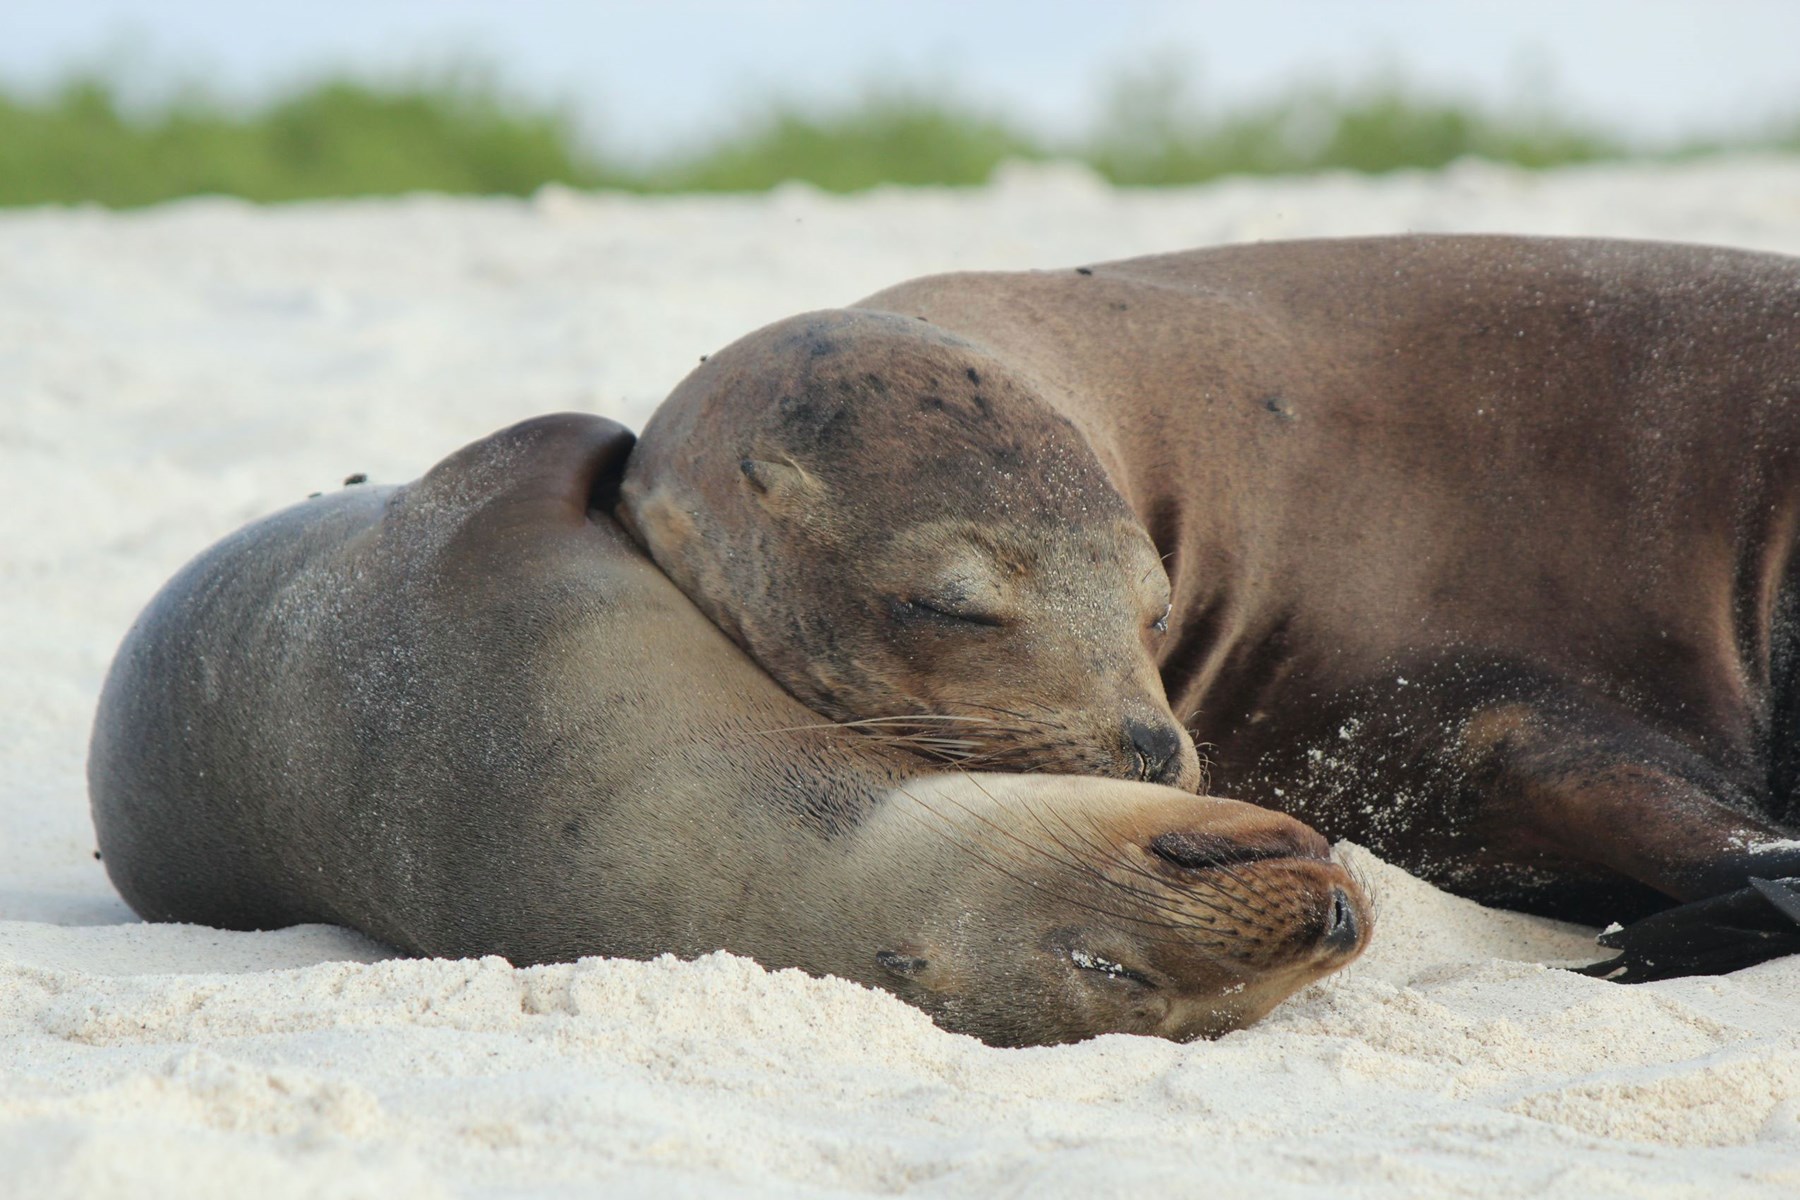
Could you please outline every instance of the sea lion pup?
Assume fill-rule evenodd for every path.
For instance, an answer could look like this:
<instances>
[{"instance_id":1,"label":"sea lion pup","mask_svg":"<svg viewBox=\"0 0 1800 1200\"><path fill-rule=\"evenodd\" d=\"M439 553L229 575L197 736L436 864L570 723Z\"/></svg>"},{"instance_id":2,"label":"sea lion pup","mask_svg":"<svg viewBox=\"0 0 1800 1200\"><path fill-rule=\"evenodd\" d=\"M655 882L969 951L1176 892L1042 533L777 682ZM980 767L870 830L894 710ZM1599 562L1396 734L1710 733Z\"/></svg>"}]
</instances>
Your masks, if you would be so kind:
<instances>
[{"instance_id":1,"label":"sea lion pup","mask_svg":"<svg viewBox=\"0 0 1800 1200\"><path fill-rule=\"evenodd\" d=\"M611 421L568 414L525 422L465 448L404 488L351 488L254 523L198 557L161 591L126 637L102 692L89 760L90 796L105 865L124 898L144 917L252 929L319 921L349 925L413 954L504 956L519 964L604 955L702 954L718 948L888 989L929 1011L943 1026L1001 1044L1050 1043L1119 1030L1185 1038L1237 1028L1358 953L1369 934L1368 902L1315 833L1287 816L1150 785L1071 777L932 774L928 763L894 747L832 735L731 645L640 552L607 513L632 436Z\"/></svg>"},{"instance_id":2,"label":"sea lion pup","mask_svg":"<svg viewBox=\"0 0 1800 1200\"><path fill-rule=\"evenodd\" d=\"M1800 626L1796 530L1800 523L1800 260L1684 245L1499 237L1402 237L1233 246L1053 272L945 275L903 284L845 309L782 321L709 357L647 426L624 490L653 499L685 455L679 487L705 507L692 524L729 528L766 508L718 459L745 454L791 409L836 422L836 438L815 450L791 440L794 471L821 476L830 454L837 483L807 495L804 520L830 526L847 496L903 530L906 475L941 452L971 458L1017 437L982 424L982 400L1003 389L1047 431L1072 426L1107 476L1088 501L1124 496L1165 560L1173 605L1166 634L1148 642L1171 701L1206 750L1213 788L1291 812L1334 837L1351 837L1444 887L1487 902L1601 924L1800 872ZM680 521L637 520L633 527L684 588L721 586L708 556L730 550L723 575L791 581L793 607L836 600L790 552L775 513L761 539L684 540ZM939 653L879 610L838 607L834 639L936 663ZM1031 473L993 471L958 509L969 523L1013 522L1036 501ZM957 695L963 707L1008 706L1014 677L1003 666ZM800 656L834 657L809 626L783 629ZM927 562L883 584L892 595L934 586ZM788 659L742 638L782 683L799 687ZM889 419L910 418L911 439L856 435ZM891 711L905 692L858 702L870 713ZM718 591L718 602L759 611L762 601ZM932 364L896 379L888 363Z\"/></svg>"}]
</instances>

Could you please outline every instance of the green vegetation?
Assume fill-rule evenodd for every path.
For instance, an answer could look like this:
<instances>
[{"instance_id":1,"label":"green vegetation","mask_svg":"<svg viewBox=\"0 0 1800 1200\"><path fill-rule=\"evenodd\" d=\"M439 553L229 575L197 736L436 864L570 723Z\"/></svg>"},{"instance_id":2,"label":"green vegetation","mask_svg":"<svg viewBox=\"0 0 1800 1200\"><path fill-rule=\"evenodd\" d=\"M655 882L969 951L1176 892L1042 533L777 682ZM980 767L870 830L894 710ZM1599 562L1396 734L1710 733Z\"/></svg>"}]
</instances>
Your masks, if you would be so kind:
<instances>
[{"instance_id":1,"label":"green vegetation","mask_svg":"<svg viewBox=\"0 0 1800 1200\"><path fill-rule=\"evenodd\" d=\"M134 206L197 193L224 193L261 201L422 191L525 194L549 180L596 185L612 182L579 152L572 124L563 115L510 105L483 77L458 73L426 85L384 88L343 80L323 82L252 113L238 115L200 92L188 91L150 115L127 116L114 89L98 77L77 78L38 103L0 93L0 205L90 201L111 206Z\"/></svg>"},{"instance_id":2,"label":"green vegetation","mask_svg":"<svg viewBox=\"0 0 1800 1200\"><path fill-rule=\"evenodd\" d=\"M1800 148L1800 120L1741 138L1648 151L1542 111L1494 112L1463 101L1427 96L1397 80L1379 80L1354 89L1302 88L1253 104L1214 113L1187 102L1179 73L1163 68L1118 83L1099 128L1080 144L1048 145L1005 118L915 90L876 89L833 111L817 111L792 101L774 102L727 136L644 165L620 162L585 143L567 112L510 99L487 72L463 70L405 83L377 84L347 79L321 81L252 111L239 111L192 87L148 112L128 112L115 87L94 74L72 79L46 97L26 97L0 88L0 205L89 202L126 208L199 193L223 193L261 201L428 191L523 195L549 182L650 192L760 190L793 178L839 192L882 184L977 184L1005 159L1078 158L1120 184L1188 184L1228 175L1436 167L1468 155L1533 167L1627 157L1665 157L1735 147Z\"/></svg>"},{"instance_id":3,"label":"green vegetation","mask_svg":"<svg viewBox=\"0 0 1800 1200\"><path fill-rule=\"evenodd\" d=\"M635 181L639 189L661 191L754 191L798 178L830 191L851 192L884 183L915 185L977 185L985 182L997 164L1009 158L1044 158L1048 151L1001 119L946 104L909 90L872 90L844 110L814 113L793 102L772 103L731 134L646 171Z\"/></svg>"},{"instance_id":4,"label":"green vegetation","mask_svg":"<svg viewBox=\"0 0 1800 1200\"><path fill-rule=\"evenodd\" d=\"M1310 85L1224 113L1208 114L1186 102L1183 76L1165 68L1121 80L1114 88L1103 125L1083 155L1106 177L1125 184L1175 184L1236 174L1275 175L1337 169L1374 173L1406 168L1436 168L1467 156L1537 168L1631 156L1631 150L1618 139L1542 112L1488 112L1468 102L1424 96L1395 78L1378 79L1354 89Z\"/></svg>"}]
</instances>

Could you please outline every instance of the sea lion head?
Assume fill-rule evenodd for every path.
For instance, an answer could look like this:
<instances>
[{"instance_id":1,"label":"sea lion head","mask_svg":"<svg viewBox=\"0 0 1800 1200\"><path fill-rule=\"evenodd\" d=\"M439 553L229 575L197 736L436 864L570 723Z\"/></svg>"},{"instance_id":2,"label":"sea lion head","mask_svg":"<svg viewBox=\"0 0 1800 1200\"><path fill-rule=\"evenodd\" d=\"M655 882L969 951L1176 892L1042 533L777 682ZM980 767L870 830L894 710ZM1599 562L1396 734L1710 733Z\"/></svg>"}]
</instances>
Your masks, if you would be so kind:
<instances>
[{"instance_id":1,"label":"sea lion head","mask_svg":"<svg viewBox=\"0 0 1800 1200\"><path fill-rule=\"evenodd\" d=\"M950 1029L1003 1045L1048 1044L1119 1032L1186 1040L1223 1035L1257 1021L1296 990L1350 963L1366 948L1374 922L1369 895L1315 831L1290 817L1244 803L1144 784L1080 777L967 773L909 779L837 858L819 867L849 877L832 929L835 972L893 991ZM867 922L852 928L842 913L867 913ZM885 897L879 913L869 911L868 895Z\"/></svg>"},{"instance_id":2,"label":"sea lion head","mask_svg":"<svg viewBox=\"0 0 1800 1200\"><path fill-rule=\"evenodd\" d=\"M1092 774L1196 787L1200 773L1192 739L1170 712L1152 656L1171 604L1169 581L1154 545L1076 428L1040 399L1029 382L974 344L921 322L870 310L807 314L760 330L709 359L674 391L645 428L622 485L619 517L665 572L720 626L796 697L823 715L969 768Z\"/></svg>"}]
</instances>

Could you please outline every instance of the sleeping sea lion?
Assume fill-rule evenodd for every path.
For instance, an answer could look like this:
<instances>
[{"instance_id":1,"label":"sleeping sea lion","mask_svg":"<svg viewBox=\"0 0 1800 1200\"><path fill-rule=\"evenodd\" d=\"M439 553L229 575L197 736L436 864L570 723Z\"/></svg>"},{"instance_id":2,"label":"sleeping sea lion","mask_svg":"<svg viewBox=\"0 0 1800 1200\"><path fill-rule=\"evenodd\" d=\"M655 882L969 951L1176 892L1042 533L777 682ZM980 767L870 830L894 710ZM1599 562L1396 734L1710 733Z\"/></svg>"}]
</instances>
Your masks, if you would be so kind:
<instances>
[{"instance_id":1,"label":"sleeping sea lion","mask_svg":"<svg viewBox=\"0 0 1800 1200\"><path fill-rule=\"evenodd\" d=\"M916 533L904 481L924 477L978 559L985 528L1020 529L1050 510L1039 554L1072 556L1052 530L1069 526L1079 547L1115 523L1114 496L1128 504L1167 570L1172 609L1147 646L1174 709L1205 752L1211 788L1280 808L1462 894L1497 904L1598 924L1800 873L1800 559L1800 259L1704 247L1586 240L1423 236L1229 246L1062 271L934 276L768 327L707 358L649 422L624 484L624 519L657 561L797 695L843 659L865 671L841 716L1003 710L1045 685L1039 660L994 653L984 678L961 673L950 704L891 669L869 671L861 646L925 675L954 658L885 600L934 595L948 577L1004 578L1013 567L1002 553L947 573L927 558L908 576L903 553L854 562L859 546ZM1101 726L1126 611L1143 623L1157 596L1100 608L1060 570L977 611L1005 624L958 626L958 663L1035 625L1111 630L1112 659L1084 684L1062 659L1047 672L1091 713L1059 717L1073 738ZM857 531L844 584L815 582L836 561L796 562L786 522L833 530L849 513ZM978 760L1027 766L1041 745L1000 723L956 727ZM807 490L791 513L767 503L738 459L776 458ZM738 631L770 611L760 581L790 588L786 609L830 611L829 637L805 621L780 624L764 640ZM1133 563L1087 555L1115 589L1140 586ZM758 532L711 541L691 533L741 526ZM1081 768L1081 754L1061 748L1041 761ZM1100 471L1055 469L1080 454Z\"/></svg>"},{"instance_id":2,"label":"sleeping sea lion","mask_svg":"<svg viewBox=\"0 0 1800 1200\"><path fill-rule=\"evenodd\" d=\"M844 313L787 321L705 363L658 411L644 449L650 460L630 469L620 516L691 599L807 706L836 720L877 720L884 734L902 733L966 767L1043 770L1146 779L1191 789L1200 781L1196 751L1166 702L1152 653L1170 609L1169 583L1156 547L1072 424L1042 403L1034 390L958 338L916 321L877 313Z\"/></svg>"},{"instance_id":3,"label":"sleeping sea lion","mask_svg":"<svg viewBox=\"0 0 1800 1200\"><path fill-rule=\"evenodd\" d=\"M720 949L889 989L953 1029L1001 1044L1060 1042L1118 1030L1187 1038L1235 1029L1361 951L1371 926L1367 899L1316 834L1288 816L1147 784L1078 777L940 774L906 748L843 734L784 694L685 599L608 516L633 437L602 418L566 415L527 421L465 448L407 487L359 487L305 502L235 533L185 567L154 599L126 637L102 691L89 758L89 792L105 865L124 898L144 917L244 929L339 922L416 955L503 955L519 965L589 955L694 955Z\"/></svg>"}]
</instances>

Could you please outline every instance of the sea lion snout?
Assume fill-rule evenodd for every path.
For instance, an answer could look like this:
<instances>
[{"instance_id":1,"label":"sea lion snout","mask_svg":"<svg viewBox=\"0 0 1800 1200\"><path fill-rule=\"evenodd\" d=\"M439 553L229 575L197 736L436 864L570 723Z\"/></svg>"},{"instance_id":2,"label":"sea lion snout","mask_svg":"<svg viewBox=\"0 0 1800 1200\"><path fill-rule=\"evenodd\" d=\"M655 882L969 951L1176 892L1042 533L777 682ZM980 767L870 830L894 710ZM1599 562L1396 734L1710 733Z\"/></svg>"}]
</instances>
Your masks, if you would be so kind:
<instances>
[{"instance_id":1,"label":"sea lion snout","mask_svg":"<svg viewBox=\"0 0 1800 1200\"><path fill-rule=\"evenodd\" d=\"M1309 838L1257 837L1243 843L1206 831L1183 829L1155 835L1144 848L1166 863L1168 846L1182 846L1185 861L1171 869L1138 876L1126 886L1147 891L1139 900L1158 919L1155 925L1090 920L1052 935L1049 948L1064 959L1072 981L1119 1028L1182 1040L1217 1036L1251 1024L1296 990L1348 964L1365 948L1372 929L1371 907L1362 888L1309 831Z\"/></svg>"},{"instance_id":2,"label":"sea lion snout","mask_svg":"<svg viewBox=\"0 0 1800 1200\"><path fill-rule=\"evenodd\" d=\"M1197 785L1199 776L1197 753L1190 738L1171 718L1147 719L1131 716L1124 721L1124 730L1130 758L1137 766L1135 777L1144 781L1191 790Z\"/></svg>"},{"instance_id":3,"label":"sea lion snout","mask_svg":"<svg viewBox=\"0 0 1800 1200\"><path fill-rule=\"evenodd\" d=\"M920 890L923 922L910 922L872 950L878 972L869 980L919 1002L945 1025L999 1044L1055 1043L1121 1031L1184 1040L1215 1036L1249 1025L1293 992L1349 963L1367 946L1373 923L1367 894L1315 831L1290 817L1238 801L1180 793L1165 787L1073 776L963 775L912 779L876 825L883 866L898 869L920 850L931 849L924 877L896 876L894 887Z\"/></svg>"},{"instance_id":4,"label":"sea lion snout","mask_svg":"<svg viewBox=\"0 0 1800 1200\"><path fill-rule=\"evenodd\" d=\"M1146 876L1160 880L1171 898L1163 904L1185 930L1183 938L1149 940L1142 974L1169 980L1179 998L1157 1031L1177 1038L1216 1036L1257 1020L1293 991L1348 964L1363 951L1373 930L1372 908L1362 885L1332 856L1328 842L1311 827L1284 815L1235 801L1201 798L1206 808L1175 825L1139 838Z\"/></svg>"}]
</instances>

